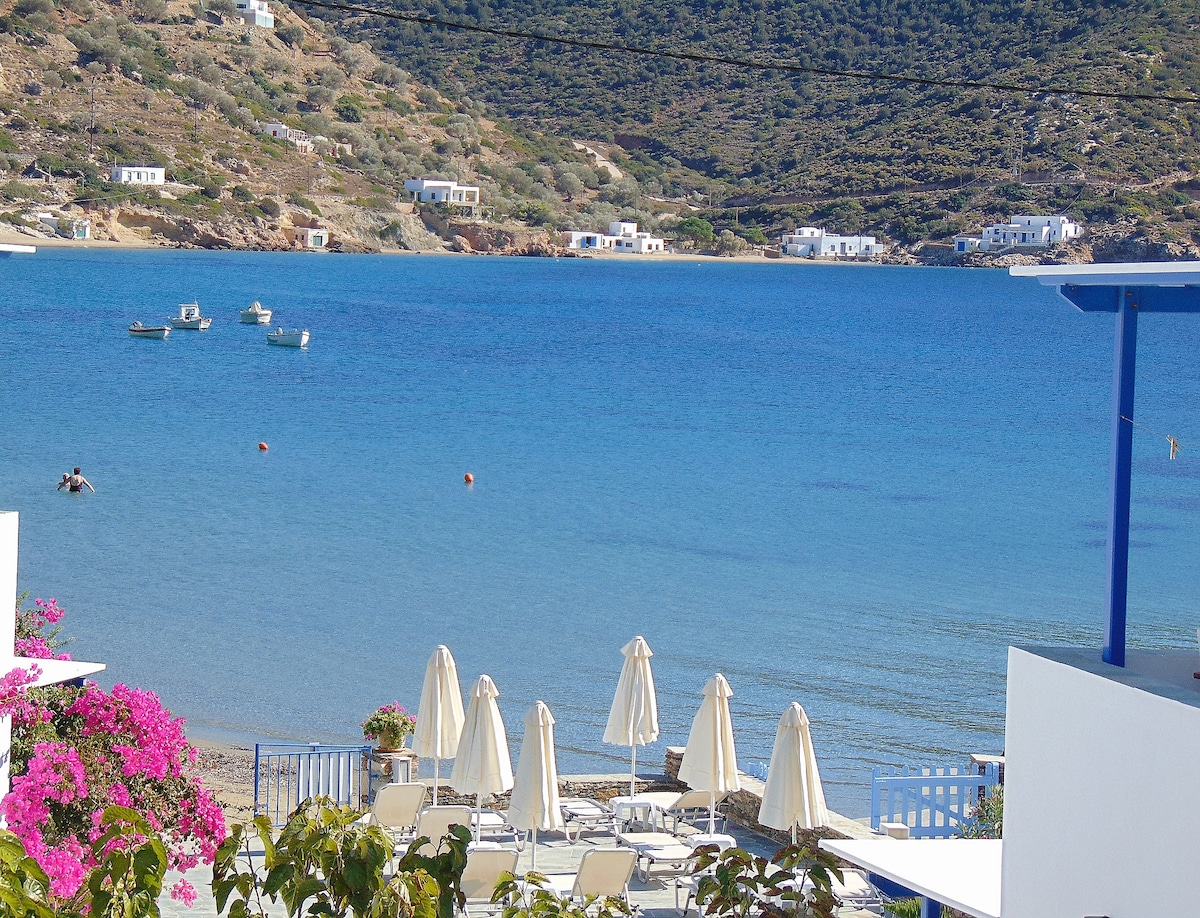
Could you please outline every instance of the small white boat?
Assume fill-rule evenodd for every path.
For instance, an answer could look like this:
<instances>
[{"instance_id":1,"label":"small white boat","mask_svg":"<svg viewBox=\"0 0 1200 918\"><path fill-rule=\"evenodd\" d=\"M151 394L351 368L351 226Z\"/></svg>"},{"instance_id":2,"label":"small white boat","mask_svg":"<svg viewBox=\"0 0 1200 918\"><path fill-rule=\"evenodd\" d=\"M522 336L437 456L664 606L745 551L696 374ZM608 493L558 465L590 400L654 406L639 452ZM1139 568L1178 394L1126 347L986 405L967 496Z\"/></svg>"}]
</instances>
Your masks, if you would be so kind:
<instances>
[{"instance_id":1,"label":"small white boat","mask_svg":"<svg viewBox=\"0 0 1200 918\"><path fill-rule=\"evenodd\" d=\"M241 310L239 314L241 323L264 325L269 324L272 316L272 310L264 308L258 301L254 301L247 309Z\"/></svg>"},{"instance_id":2,"label":"small white boat","mask_svg":"<svg viewBox=\"0 0 1200 918\"><path fill-rule=\"evenodd\" d=\"M305 347L311 335L307 329L299 330L285 330L278 327L275 332L267 333L267 342L273 345L293 347Z\"/></svg>"},{"instance_id":3,"label":"small white boat","mask_svg":"<svg viewBox=\"0 0 1200 918\"><path fill-rule=\"evenodd\" d=\"M170 327L166 326L146 326L139 322L135 321L128 329L131 336L142 338L166 339L171 331Z\"/></svg>"},{"instance_id":4,"label":"small white boat","mask_svg":"<svg viewBox=\"0 0 1200 918\"><path fill-rule=\"evenodd\" d=\"M206 330L211 326L212 318L202 317L198 303L194 302L190 304L180 304L178 317L170 319L173 329Z\"/></svg>"}]
</instances>

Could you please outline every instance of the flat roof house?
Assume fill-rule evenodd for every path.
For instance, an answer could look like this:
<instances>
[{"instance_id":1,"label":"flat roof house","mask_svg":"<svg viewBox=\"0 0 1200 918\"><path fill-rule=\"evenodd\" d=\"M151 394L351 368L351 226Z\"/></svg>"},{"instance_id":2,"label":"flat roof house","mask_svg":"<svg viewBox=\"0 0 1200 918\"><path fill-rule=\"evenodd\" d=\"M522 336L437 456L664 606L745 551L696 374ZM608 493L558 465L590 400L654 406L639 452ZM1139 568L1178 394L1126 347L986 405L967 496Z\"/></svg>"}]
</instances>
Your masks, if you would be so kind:
<instances>
[{"instance_id":1,"label":"flat roof house","mask_svg":"<svg viewBox=\"0 0 1200 918\"><path fill-rule=\"evenodd\" d=\"M480 203L479 186L461 185L455 181L422 178L405 180L404 189L411 193L413 202L442 204L474 207Z\"/></svg>"},{"instance_id":2,"label":"flat roof house","mask_svg":"<svg viewBox=\"0 0 1200 918\"><path fill-rule=\"evenodd\" d=\"M235 0L235 7L246 23L260 27L274 29L274 15L270 12L267 0Z\"/></svg>"},{"instance_id":3,"label":"flat roof house","mask_svg":"<svg viewBox=\"0 0 1200 918\"><path fill-rule=\"evenodd\" d=\"M826 232L823 228L813 227L800 227L795 232L783 235L781 241L782 254L804 257L842 257L867 258L882 254L884 246L876 242L876 237L860 235L846 236Z\"/></svg>"},{"instance_id":4,"label":"flat roof house","mask_svg":"<svg viewBox=\"0 0 1200 918\"><path fill-rule=\"evenodd\" d=\"M569 231L567 248L576 250L599 249L623 253L642 254L665 251L665 240L654 236L648 232L639 232L637 224L633 222L613 221L609 226L608 234L583 231Z\"/></svg>"},{"instance_id":5,"label":"flat roof house","mask_svg":"<svg viewBox=\"0 0 1200 918\"><path fill-rule=\"evenodd\" d=\"M984 228L979 242L973 245L971 241L974 237L955 237L955 249L958 253L976 249L984 251L1013 247L1027 247L1044 248L1065 242L1080 235L1082 231L1080 225L1061 215L1012 215L1008 223L998 223Z\"/></svg>"},{"instance_id":6,"label":"flat roof house","mask_svg":"<svg viewBox=\"0 0 1200 918\"><path fill-rule=\"evenodd\" d=\"M115 183L137 185L165 185L165 167L153 166L125 165L113 165L111 172L111 180Z\"/></svg>"}]
</instances>

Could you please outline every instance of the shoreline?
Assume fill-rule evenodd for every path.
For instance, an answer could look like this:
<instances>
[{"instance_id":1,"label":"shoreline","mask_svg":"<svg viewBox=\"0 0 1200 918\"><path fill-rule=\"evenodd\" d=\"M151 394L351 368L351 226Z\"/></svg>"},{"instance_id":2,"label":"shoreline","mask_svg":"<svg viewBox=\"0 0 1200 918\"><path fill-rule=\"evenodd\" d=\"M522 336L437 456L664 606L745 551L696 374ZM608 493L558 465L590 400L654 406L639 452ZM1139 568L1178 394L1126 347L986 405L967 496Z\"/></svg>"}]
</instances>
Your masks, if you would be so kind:
<instances>
[{"instance_id":1,"label":"shoreline","mask_svg":"<svg viewBox=\"0 0 1200 918\"><path fill-rule=\"evenodd\" d=\"M502 252L460 252L447 249L426 251L397 249L385 249L375 252L356 252L346 253L330 250L281 250L244 248L202 248L162 245L147 241L119 240L77 240L24 234L5 225L0 225L0 242L21 244L58 249L225 252L257 252L267 254L309 254L314 256L343 254L409 257L466 258L476 257L574 259L636 264L657 263L783 264L817 266L848 265L887 267L936 266L919 262L826 258L813 258L793 256L770 256L758 253L746 253L735 255L711 255L698 252L667 252L647 254L627 254L590 249L586 254L576 254L574 250L567 250L570 254L547 256L533 256Z\"/></svg>"}]
</instances>

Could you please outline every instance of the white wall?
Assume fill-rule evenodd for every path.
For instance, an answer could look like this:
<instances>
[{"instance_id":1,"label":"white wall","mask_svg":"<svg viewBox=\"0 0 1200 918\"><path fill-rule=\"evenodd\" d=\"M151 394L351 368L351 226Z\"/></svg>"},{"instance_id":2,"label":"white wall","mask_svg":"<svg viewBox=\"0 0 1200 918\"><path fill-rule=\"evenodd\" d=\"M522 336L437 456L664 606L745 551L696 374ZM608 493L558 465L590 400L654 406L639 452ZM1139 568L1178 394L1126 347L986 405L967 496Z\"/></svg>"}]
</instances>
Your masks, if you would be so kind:
<instances>
[{"instance_id":1,"label":"white wall","mask_svg":"<svg viewBox=\"0 0 1200 918\"><path fill-rule=\"evenodd\" d=\"M0 602L4 603L3 610L0 614L0 656L10 656L13 651L15 635L15 619L10 613L15 608L17 589L18 530L19 514L14 511L0 511ZM0 673L1 677L7 673Z\"/></svg>"},{"instance_id":2,"label":"white wall","mask_svg":"<svg viewBox=\"0 0 1200 918\"><path fill-rule=\"evenodd\" d=\"M1007 695L1005 811L1002 887L1003 916L1014 918L1073 918L1200 914L1200 702L1200 681L1190 677L1200 666L1196 653L1128 652L1126 670L1101 663L1099 649L1010 648Z\"/></svg>"}]
</instances>

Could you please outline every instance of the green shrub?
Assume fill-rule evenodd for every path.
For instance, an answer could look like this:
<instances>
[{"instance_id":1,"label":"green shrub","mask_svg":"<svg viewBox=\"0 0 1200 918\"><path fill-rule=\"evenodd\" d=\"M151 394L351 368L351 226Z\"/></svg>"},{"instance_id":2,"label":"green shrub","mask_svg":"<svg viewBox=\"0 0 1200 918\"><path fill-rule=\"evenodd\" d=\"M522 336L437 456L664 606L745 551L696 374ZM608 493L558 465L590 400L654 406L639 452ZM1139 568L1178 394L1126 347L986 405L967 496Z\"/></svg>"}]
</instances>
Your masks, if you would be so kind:
<instances>
[{"instance_id":1,"label":"green shrub","mask_svg":"<svg viewBox=\"0 0 1200 918\"><path fill-rule=\"evenodd\" d=\"M321 212L316 204L296 191L291 191L287 198L287 203L307 209L316 216L321 216Z\"/></svg>"}]
</instances>

